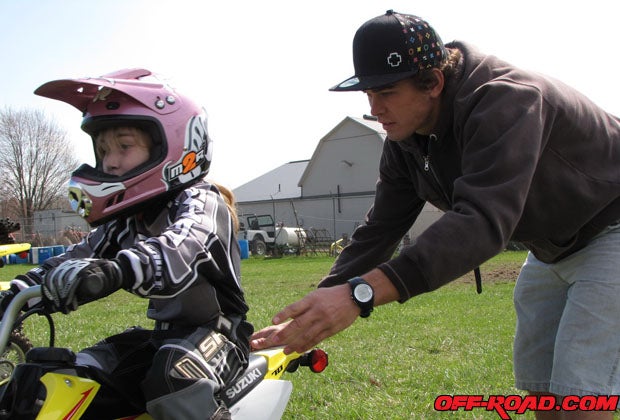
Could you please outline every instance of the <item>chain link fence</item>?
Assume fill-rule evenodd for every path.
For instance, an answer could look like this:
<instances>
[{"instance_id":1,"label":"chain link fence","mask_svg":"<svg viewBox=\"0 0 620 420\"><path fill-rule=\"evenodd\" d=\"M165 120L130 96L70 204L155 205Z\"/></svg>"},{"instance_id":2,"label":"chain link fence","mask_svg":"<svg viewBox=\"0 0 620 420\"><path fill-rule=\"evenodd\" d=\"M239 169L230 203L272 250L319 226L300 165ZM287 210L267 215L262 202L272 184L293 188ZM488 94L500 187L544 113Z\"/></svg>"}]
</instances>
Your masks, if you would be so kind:
<instances>
[{"instance_id":1,"label":"chain link fence","mask_svg":"<svg viewBox=\"0 0 620 420\"><path fill-rule=\"evenodd\" d=\"M24 242L29 243L34 247L40 247L58 245L62 245L66 246L80 241L90 230L88 224L80 217L74 213L61 210L36 211L33 220L29 221L22 219L11 219L20 223L21 229L11 234L16 242Z\"/></svg>"}]
</instances>

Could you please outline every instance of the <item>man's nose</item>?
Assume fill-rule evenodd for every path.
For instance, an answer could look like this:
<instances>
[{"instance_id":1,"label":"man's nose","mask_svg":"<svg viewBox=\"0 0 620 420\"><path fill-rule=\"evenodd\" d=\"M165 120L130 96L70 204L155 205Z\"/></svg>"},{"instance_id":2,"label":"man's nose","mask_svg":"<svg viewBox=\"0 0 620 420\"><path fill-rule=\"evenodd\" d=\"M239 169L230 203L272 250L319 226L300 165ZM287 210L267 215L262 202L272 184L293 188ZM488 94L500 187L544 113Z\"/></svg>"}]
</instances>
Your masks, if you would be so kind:
<instances>
[{"instance_id":1,"label":"man's nose","mask_svg":"<svg viewBox=\"0 0 620 420\"><path fill-rule=\"evenodd\" d=\"M382 100L376 96L373 95L368 97L370 107L370 111L371 115L376 116L380 115L384 110L384 106Z\"/></svg>"}]
</instances>

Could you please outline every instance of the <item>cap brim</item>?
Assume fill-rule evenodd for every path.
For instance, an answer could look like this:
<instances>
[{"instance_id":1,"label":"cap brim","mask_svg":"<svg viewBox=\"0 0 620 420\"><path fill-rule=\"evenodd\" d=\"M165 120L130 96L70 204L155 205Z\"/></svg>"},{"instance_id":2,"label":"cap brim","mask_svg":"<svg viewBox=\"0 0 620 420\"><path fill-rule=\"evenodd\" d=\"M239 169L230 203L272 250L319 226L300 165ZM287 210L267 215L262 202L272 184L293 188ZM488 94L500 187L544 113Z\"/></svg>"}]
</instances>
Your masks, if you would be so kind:
<instances>
[{"instance_id":1,"label":"cap brim","mask_svg":"<svg viewBox=\"0 0 620 420\"><path fill-rule=\"evenodd\" d=\"M329 91L358 91L379 88L383 86L386 86L417 74L418 69L406 72L368 76L354 76L330 88Z\"/></svg>"}]
</instances>

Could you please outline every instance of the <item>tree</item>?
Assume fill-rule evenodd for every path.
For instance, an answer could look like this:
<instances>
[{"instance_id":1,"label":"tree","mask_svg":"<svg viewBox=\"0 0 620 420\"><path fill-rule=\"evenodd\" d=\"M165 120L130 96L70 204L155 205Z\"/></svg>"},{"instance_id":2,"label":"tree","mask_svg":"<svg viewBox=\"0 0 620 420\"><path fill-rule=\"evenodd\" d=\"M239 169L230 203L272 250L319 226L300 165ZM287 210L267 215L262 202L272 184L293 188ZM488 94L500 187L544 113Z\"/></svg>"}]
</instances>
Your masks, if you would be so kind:
<instances>
[{"instance_id":1,"label":"tree","mask_svg":"<svg viewBox=\"0 0 620 420\"><path fill-rule=\"evenodd\" d=\"M67 183L71 172L77 167L78 163L74 156L73 148L65 131L54 120L47 117L42 111L33 109L15 110L7 108L0 110L0 188L1 200L5 201L12 213L23 220L25 233L31 233L34 211L49 209L58 202L59 197L66 197Z\"/></svg>"}]
</instances>

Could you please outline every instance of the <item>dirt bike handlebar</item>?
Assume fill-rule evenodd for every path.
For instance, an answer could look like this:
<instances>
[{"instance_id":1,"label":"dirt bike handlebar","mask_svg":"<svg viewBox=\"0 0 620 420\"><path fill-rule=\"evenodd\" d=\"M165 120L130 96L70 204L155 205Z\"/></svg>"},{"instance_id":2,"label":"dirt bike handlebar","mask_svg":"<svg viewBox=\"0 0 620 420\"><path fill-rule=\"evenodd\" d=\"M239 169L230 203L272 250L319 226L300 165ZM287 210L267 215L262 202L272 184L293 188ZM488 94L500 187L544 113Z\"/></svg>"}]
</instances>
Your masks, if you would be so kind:
<instances>
[{"instance_id":1,"label":"dirt bike handlebar","mask_svg":"<svg viewBox=\"0 0 620 420\"><path fill-rule=\"evenodd\" d=\"M14 295L9 291L9 295L5 295L3 299L11 299L4 312L0 321L0 356L5 351L15 323L21 312L26 306L30 299L41 298L43 292L40 285L29 287ZM105 281L97 281L92 278L80 284L76 293L80 305L93 301L106 296L110 294L109 285L105 285Z\"/></svg>"},{"instance_id":2,"label":"dirt bike handlebar","mask_svg":"<svg viewBox=\"0 0 620 420\"><path fill-rule=\"evenodd\" d=\"M36 298L40 298L42 293L40 284L23 290L13 296L11 301L5 310L0 323L0 355L2 355L6 349L9 338L14 325L22 309L30 299Z\"/></svg>"},{"instance_id":3,"label":"dirt bike handlebar","mask_svg":"<svg viewBox=\"0 0 620 420\"><path fill-rule=\"evenodd\" d=\"M3 314L0 323L0 356L4 353L8 343L12 329L19 316L21 311L25 308L30 299L42 298L42 290L40 285L35 285L22 290L17 294L10 296L5 296L4 299L11 299ZM107 296L110 292L108 285L103 281L91 278L86 282L82 282L76 292L79 304L84 304L98 299Z\"/></svg>"}]
</instances>

